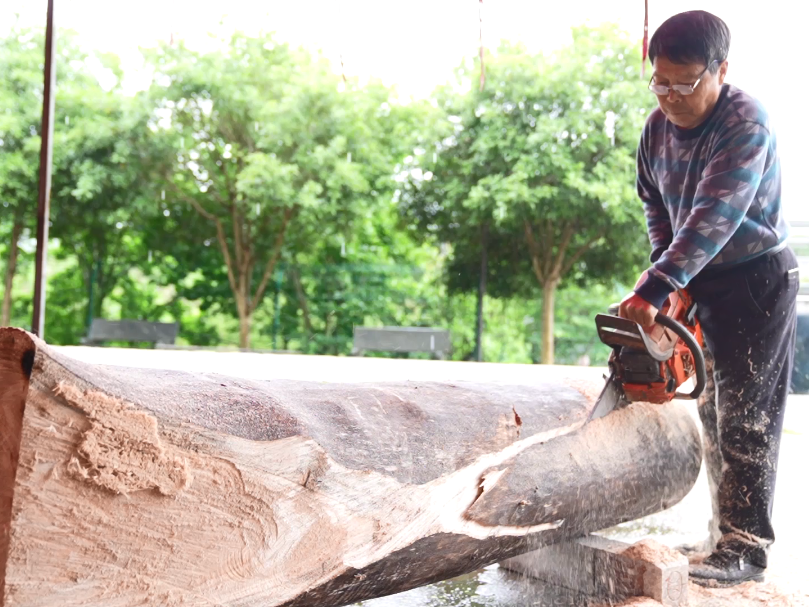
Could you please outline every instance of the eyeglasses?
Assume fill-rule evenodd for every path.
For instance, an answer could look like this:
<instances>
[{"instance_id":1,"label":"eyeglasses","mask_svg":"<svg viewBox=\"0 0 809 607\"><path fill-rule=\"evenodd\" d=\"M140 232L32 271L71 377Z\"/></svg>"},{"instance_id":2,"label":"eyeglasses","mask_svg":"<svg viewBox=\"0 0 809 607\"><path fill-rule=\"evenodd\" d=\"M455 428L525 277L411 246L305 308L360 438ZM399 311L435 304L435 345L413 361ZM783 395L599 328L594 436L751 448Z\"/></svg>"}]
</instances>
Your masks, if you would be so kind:
<instances>
[{"instance_id":1,"label":"eyeglasses","mask_svg":"<svg viewBox=\"0 0 809 607\"><path fill-rule=\"evenodd\" d=\"M677 84L670 86L657 84L653 84L651 79L648 88L655 94L661 96L667 96L671 90L685 96L693 94L696 88L702 79L704 75L713 64L718 62L718 60L713 60L699 76L695 83L691 84ZM653 75L652 80L655 79Z\"/></svg>"}]
</instances>

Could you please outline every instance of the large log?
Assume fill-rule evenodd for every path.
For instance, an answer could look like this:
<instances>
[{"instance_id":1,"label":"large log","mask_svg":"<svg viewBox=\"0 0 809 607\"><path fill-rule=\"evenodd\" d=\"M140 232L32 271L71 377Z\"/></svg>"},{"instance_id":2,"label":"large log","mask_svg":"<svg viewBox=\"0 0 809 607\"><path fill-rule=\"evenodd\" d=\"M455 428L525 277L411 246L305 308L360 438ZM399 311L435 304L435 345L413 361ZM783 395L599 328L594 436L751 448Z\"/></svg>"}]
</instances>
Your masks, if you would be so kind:
<instances>
[{"instance_id":1,"label":"large log","mask_svg":"<svg viewBox=\"0 0 809 607\"><path fill-rule=\"evenodd\" d=\"M695 482L701 461L697 427L682 406L637 404L585 425L592 388L561 380L531 387L488 384L399 382L342 384L292 381L251 381L223 376L83 364L49 349L42 341L20 330L0 329L0 587L6 606L116 606L147 605L331 607L394 593L452 577L536 548L660 511L681 500Z\"/></svg>"}]
</instances>

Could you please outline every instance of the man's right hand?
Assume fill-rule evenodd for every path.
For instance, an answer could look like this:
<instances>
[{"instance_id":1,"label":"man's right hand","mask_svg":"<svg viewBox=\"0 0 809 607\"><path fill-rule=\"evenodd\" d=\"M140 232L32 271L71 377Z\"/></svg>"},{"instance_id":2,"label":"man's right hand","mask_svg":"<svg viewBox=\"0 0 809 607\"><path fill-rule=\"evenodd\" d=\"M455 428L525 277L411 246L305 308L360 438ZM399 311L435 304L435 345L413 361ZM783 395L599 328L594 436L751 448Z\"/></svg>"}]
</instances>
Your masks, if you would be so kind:
<instances>
[{"instance_id":1,"label":"man's right hand","mask_svg":"<svg viewBox=\"0 0 809 607\"><path fill-rule=\"evenodd\" d=\"M622 301L619 308L619 316L637 323L644 328L650 327L654 324L658 309L635 293L633 292L626 297Z\"/></svg>"}]
</instances>

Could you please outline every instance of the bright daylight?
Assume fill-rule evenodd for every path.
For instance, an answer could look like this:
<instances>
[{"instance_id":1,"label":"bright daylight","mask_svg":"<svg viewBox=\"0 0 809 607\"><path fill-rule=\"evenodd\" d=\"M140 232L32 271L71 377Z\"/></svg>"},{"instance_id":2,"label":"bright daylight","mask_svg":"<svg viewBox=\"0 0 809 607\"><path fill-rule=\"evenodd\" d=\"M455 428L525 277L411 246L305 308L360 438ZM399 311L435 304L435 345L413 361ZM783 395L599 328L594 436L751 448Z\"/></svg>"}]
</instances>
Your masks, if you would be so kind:
<instances>
[{"instance_id":1,"label":"bright daylight","mask_svg":"<svg viewBox=\"0 0 809 607\"><path fill-rule=\"evenodd\" d=\"M727 0L584 0L556 3L504 0L325 1L187 0L6 0L0 4L0 607L809 607L803 465L809 456L809 212L801 182L806 155L801 54L804 12L781 1L754 7Z\"/></svg>"}]
</instances>

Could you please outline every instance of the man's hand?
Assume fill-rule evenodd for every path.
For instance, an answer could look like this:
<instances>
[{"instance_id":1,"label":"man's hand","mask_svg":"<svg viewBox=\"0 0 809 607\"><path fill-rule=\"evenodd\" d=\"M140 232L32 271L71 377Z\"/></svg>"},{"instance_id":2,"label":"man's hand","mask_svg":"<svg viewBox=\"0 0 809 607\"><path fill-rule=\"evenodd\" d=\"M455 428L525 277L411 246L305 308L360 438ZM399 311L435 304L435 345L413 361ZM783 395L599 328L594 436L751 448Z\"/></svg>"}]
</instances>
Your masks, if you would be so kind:
<instances>
[{"instance_id":1,"label":"man's hand","mask_svg":"<svg viewBox=\"0 0 809 607\"><path fill-rule=\"evenodd\" d=\"M621 301L619 309L619 316L628 319L637 323L642 327L646 328L654 324L658 309L651 304L640 297L636 293L632 292Z\"/></svg>"}]
</instances>

